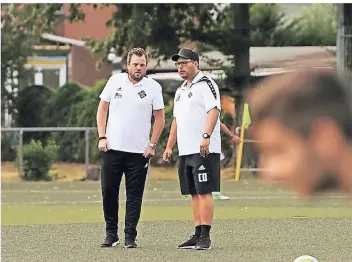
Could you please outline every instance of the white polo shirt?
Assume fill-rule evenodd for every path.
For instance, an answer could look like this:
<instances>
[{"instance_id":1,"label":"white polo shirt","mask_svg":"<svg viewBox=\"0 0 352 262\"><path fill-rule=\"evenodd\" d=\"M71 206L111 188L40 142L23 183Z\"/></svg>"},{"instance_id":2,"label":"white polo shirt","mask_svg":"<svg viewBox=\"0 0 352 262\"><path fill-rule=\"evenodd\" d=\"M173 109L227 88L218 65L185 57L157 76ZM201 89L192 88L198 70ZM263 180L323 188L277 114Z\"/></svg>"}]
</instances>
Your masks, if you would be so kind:
<instances>
[{"instance_id":1,"label":"white polo shirt","mask_svg":"<svg viewBox=\"0 0 352 262\"><path fill-rule=\"evenodd\" d=\"M176 120L177 126L177 141L179 153L179 156L200 153L200 142L204 133L207 119L207 113L215 107L221 110L221 106L219 90L217 85L212 79L208 77L213 85L213 91L205 81L195 83L205 76L200 71L192 82L192 83L188 88L185 81L177 90L175 94L173 115ZM220 121L220 119L218 119L210 139L209 153L221 153Z\"/></svg>"},{"instance_id":2,"label":"white polo shirt","mask_svg":"<svg viewBox=\"0 0 352 262\"><path fill-rule=\"evenodd\" d=\"M160 84L151 78L145 77L139 82L134 84L130 81L127 73L121 73L111 76L100 95L100 99L109 103L109 110L106 131L106 135L110 149L134 153L143 153L147 147L150 140L151 122L153 110L160 110L164 108L162 92L162 88Z\"/></svg>"}]
</instances>

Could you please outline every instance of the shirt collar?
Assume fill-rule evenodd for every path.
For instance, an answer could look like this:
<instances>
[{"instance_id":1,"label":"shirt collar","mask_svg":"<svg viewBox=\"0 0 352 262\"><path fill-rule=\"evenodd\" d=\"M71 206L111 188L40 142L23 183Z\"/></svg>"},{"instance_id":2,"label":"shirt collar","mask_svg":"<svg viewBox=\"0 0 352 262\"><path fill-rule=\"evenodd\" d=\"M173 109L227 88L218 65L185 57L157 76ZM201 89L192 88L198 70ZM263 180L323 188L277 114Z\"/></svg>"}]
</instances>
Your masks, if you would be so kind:
<instances>
[{"instance_id":1,"label":"shirt collar","mask_svg":"<svg viewBox=\"0 0 352 262\"><path fill-rule=\"evenodd\" d=\"M204 77L204 75L200 70L192 81L191 85L189 86L191 86L198 81L203 77ZM187 85L187 81L185 80L182 85L182 87L186 87Z\"/></svg>"}]
</instances>

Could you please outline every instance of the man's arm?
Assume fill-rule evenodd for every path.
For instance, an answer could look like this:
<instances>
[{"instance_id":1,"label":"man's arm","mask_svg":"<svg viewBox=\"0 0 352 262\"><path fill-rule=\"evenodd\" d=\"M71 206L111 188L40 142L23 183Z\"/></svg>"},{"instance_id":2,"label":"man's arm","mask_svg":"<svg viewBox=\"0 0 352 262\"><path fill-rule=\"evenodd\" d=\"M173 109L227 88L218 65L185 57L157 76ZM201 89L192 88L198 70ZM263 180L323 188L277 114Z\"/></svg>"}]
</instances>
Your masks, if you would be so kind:
<instances>
[{"instance_id":1,"label":"man's arm","mask_svg":"<svg viewBox=\"0 0 352 262\"><path fill-rule=\"evenodd\" d=\"M227 135L234 143L238 143L240 140L240 138L236 135L232 133L234 132L231 132L227 126L221 122L220 123L220 131Z\"/></svg>"},{"instance_id":2,"label":"man's arm","mask_svg":"<svg viewBox=\"0 0 352 262\"><path fill-rule=\"evenodd\" d=\"M212 134L216 124L219 117L220 112L218 108L214 108L210 110L209 110L207 114L207 119L206 123L205 130L204 132L210 135Z\"/></svg>"},{"instance_id":3,"label":"man's arm","mask_svg":"<svg viewBox=\"0 0 352 262\"><path fill-rule=\"evenodd\" d=\"M162 110L154 110L153 112L155 121L154 122L152 135L150 140L152 144L157 144L157 142L158 142L163 129L165 124L165 113L164 109L160 109Z\"/></svg>"},{"instance_id":4,"label":"man's arm","mask_svg":"<svg viewBox=\"0 0 352 262\"><path fill-rule=\"evenodd\" d=\"M169 137L167 143L166 148L168 148L172 150L175 144L176 144L177 132L177 126L176 119L174 118L171 125Z\"/></svg>"},{"instance_id":5,"label":"man's arm","mask_svg":"<svg viewBox=\"0 0 352 262\"><path fill-rule=\"evenodd\" d=\"M101 100L98 106L97 114L96 119L97 117L97 125L98 133L99 137L104 137L106 133L106 127L107 115L109 104L108 102Z\"/></svg>"},{"instance_id":6,"label":"man's arm","mask_svg":"<svg viewBox=\"0 0 352 262\"><path fill-rule=\"evenodd\" d=\"M231 138L233 134L232 133L228 128L226 125L221 122L220 123L220 131L226 135Z\"/></svg>"}]
</instances>

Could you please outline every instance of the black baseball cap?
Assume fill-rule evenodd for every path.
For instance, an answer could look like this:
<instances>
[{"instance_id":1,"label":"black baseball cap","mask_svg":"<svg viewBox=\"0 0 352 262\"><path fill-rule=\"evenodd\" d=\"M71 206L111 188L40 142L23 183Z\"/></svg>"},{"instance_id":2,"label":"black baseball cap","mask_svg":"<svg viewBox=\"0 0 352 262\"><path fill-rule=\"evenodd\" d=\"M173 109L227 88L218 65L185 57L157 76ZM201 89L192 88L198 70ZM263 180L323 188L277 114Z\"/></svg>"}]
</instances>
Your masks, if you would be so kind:
<instances>
[{"instance_id":1,"label":"black baseball cap","mask_svg":"<svg viewBox=\"0 0 352 262\"><path fill-rule=\"evenodd\" d=\"M178 54L174 54L171 58L173 61L177 61L180 58L189 59L200 62L199 61L199 54L195 51L189 48L183 48L179 50Z\"/></svg>"}]
</instances>

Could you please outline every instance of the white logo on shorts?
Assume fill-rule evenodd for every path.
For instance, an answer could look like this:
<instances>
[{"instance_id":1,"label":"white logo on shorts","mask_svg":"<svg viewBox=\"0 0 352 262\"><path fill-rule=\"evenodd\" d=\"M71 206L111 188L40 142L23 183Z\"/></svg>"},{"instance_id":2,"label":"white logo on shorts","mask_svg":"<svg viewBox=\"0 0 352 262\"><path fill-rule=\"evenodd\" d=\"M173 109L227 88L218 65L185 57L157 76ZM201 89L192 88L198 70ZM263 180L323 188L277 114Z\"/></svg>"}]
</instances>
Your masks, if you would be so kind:
<instances>
[{"instance_id":1,"label":"white logo on shorts","mask_svg":"<svg viewBox=\"0 0 352 262\"><path fill-rule=\"evenodd\" d=\"M198 173L198 178L199 182L207 182L207 173Z\"/></svg>"},{"instance_id":2,"label":"white logo on shorts","mask_svg":"<svg viewBox=\"0 0 352 262\"><path fill-rule=\"evenodd\" d=\"M202 165L201 165L198 170L205 170L205 167Z\"/></svg>"}]
</instances>

